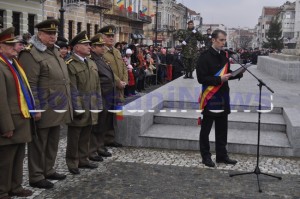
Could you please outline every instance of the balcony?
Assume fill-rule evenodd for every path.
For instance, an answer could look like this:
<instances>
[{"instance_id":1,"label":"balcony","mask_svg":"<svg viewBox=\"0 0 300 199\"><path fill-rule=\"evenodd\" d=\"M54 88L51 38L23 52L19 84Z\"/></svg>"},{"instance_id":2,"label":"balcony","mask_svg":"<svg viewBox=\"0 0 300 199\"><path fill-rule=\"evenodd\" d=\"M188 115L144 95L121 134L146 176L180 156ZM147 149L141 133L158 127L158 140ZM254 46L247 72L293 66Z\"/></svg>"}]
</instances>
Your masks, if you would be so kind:
<instances>
[{"instance_id":1,"label":"balcony","mask_svg":"<svg viewBox=\"0 0 300 199\"><path fill-rule=\"evenodd\" d=\"M102 9L111 9L112 5L111 0L64 0L64 4L68 6L68 5L72 5L76 4L77 5L81 3L86 3L87 9L94 11L98 11Z\"/></svg>"},{"instance_id":2,"label":"balcony","mask_svg":"<svg viewBox=\"0 0 300 199\"><path fill-rule=\"evenodd\" d=\"M140 13L138 18L143 21L150 24L151 22L152 24L152 18L151 17L146 15L142 16Z\"/></svg>"},{"instance_id":3,"label":"balcony","mask_svg":"<svg viewBox=\"0 0 300 199\"><path fill-rule=\"evenodd\" d=\"M86 1L87 5L87 9L98 9L96 10L103 9L107 9L107 10L111 9L112 5L111 1L109 0L88 0Z\"/></svg>"},{"instance_id":4,"label":"balcony","mask_svg":"<svg viewBox=\"0 0 300 199\"><path fill-rule=\"evenodd\" d=\"M151 23L152 20L150 16L145 16L141 18L140 17L138 13L134 12L128 12L127 9L120 9L118 6L114 5L111 7L113 8L108 11L110 12L105 13L105 16L111 19L122 20L122 21L135 22Z\"/></svg>"}]
</instances>

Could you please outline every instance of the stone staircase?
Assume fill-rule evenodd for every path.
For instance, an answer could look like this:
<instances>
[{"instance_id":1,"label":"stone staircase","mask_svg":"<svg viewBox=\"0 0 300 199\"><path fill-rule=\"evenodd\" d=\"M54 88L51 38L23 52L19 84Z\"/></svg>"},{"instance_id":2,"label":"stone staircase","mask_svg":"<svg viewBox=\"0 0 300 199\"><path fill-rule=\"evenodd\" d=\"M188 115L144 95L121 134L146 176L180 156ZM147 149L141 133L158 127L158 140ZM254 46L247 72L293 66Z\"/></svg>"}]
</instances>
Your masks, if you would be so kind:
<instances>
[{"instance_id":1,"label":"stone staircase","mask_svg":"<svg viewBox=\"0 0 300 199\"><path fill-rule=\"evenodd\" d=\"M198 110L198 103L192 102L176 102L164 101L162 108L154 113L153 118L153 124L147 129L139 135L141 145L145 147L192 150L199 150L199 134L201 126L198 125L198 118L201 114ZM228 151L232 153L256 154L257 148L257 124L258 120L257 107L253 106L232 106L232 112L229 116L228 145ZM286 133L287 129L287 126L283 116L283 109L279 107L273 107L272 111L261 114L261 125L260 154L264 155L281 156L293 156L293 151ZM210 142L212 151L214 151L215 136L213 128L210 135ZM270 108L264 108L267 110Z\"/></svg>"}]
</instances>

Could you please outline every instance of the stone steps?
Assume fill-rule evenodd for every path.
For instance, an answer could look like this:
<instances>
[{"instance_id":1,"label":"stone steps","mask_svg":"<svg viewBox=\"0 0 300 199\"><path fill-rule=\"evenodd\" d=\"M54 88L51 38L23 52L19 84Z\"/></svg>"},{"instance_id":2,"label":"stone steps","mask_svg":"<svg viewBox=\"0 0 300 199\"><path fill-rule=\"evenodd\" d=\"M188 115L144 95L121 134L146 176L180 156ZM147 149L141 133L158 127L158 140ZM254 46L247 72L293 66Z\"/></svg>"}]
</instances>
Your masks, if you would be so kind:
<instances>
[{"instance_id":1,"label":"stone steps","mask_svg":"<svg viewBox=\"0 0 300 199\"><path fill-rule=\"evenodd\" d=\"M202 114L196 110L191 109L181 110L174 109L168 108L164 108L154 115L154 124L169 124L173 125L192 126L198 126L198 117ZM234 112L229 115L228 121L229 119L228 125L230 129L256 130L257 130L258 117L258 113L250 112ZM281 114L271 113L261 113L261 131L276 131L284 133L286 132L286 125L283 117Z\"/></svg>"},{"instance_id":2,"label":"stone steps","mask_svg":"<svg viewBox=\"0 0 300 199\"><path fill-rule=\"evenodd\" d=\"M193 150L199 150L199 140L200 126L186 126L178 125L158 124L154 124L140 136L140 144L145 147L164 148L174 149ZM281 132L273 131L265 131L261 130L260 149L260 154L264 155L281 156L292 156L293 151L288 140L287 135ZM257 130L229 129L228 134L228 151L233 153L256 154L257 148ZM210 135L210 142L212 151L214 151L214 145L215 141L214 128L213 128Z\"/></svg>"}]
</instances>

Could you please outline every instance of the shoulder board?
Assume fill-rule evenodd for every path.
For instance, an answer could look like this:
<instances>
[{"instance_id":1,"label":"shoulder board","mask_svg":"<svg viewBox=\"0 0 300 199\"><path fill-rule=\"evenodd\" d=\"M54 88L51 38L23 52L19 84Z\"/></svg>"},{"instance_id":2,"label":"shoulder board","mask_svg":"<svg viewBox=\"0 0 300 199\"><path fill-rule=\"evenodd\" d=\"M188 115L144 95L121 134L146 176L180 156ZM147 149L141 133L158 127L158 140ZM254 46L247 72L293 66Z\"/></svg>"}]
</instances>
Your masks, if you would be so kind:
<instances>
[{"instance_id":1,"label":"shoulder board","mask_svg":"<svg viewBox=\"0 0 300 199\"><path fill-rule=\"evenodd\" d=\"M71 63L73 60L74 59L70 58L64 62L67 64L67 65Z\"/></svg>"},{"instance_id":2,"label":"shoulder board","mask_svg":"<svg viewBox=\"0 0 300 199\"><path fill-rule=\"evenodd\" d=\"M27 51L30 51L32 49L33 45L34 44L29 44L29 45L25 47L26 52Z\"/></svg>"}]
</instances>

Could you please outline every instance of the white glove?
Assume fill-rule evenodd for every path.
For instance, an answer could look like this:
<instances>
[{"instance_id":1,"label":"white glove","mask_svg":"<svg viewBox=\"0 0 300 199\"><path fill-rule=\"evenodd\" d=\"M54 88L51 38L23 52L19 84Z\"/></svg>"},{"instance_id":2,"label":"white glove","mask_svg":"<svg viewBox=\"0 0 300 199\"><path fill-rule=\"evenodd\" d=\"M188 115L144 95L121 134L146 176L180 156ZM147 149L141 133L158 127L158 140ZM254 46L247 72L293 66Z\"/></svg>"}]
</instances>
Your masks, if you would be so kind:
<instances>
[{"instance_id":1,"label":"white glove","mask_svg":"<svg viewBox=\"0 0 300 199\"><path fill-rule=\"evenodd\" d=\"M196 33L197 31L195 29L191 32Z\"/></svg>"},{"instance_id":2,"label":"white glove","mask_svg":"<svg viewBox=\"0 0 300 199\"><path fill-rule=\"evenodd\" d=\"M184 45L188 44L184 41L182 41L182 44Z\"/></svg>"}]
</instances>

